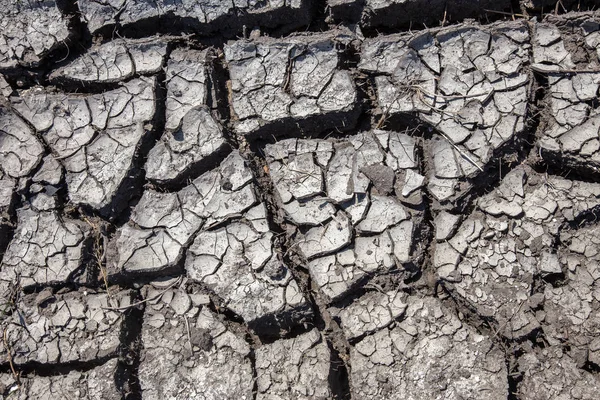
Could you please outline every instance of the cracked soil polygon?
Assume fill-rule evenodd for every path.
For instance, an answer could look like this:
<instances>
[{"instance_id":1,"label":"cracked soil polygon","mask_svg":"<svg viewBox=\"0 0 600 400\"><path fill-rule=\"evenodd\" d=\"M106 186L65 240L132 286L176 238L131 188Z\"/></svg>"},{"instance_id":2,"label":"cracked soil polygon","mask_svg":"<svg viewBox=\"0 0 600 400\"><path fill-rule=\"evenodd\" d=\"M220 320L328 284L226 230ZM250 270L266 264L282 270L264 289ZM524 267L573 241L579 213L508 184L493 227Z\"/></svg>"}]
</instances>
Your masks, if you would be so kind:
<instances>
[{"instance_id":1,"label":"cracked soil polygon","mask_svg":"<svg viewBox=\"0 0 600 400\"><path fill-rule=\"evenodd\" d=\"M335 128L346 130L354 126L358 113L358 104L357 93L350 71L339 68L343 54L339 48L351 45L354 36L348 29L331 32L293 36L284 41L263 37L250 41L245 40L228 43L224 48L225 58L230 74L230 95L232 120L236 132L246 135L258 132L263 134L272 133L278 134L281 129L296 129L318 131Z\"/></svg>"},{"instance_id":2,"label":"cracked soil polygon","mask_svg":"<svg viewBox=\"0 0 600 400\"><path fill-rule=\"evenodd\" d=\"M422 217L419 207L423 200L421 191L422 181L416 156L414 138L401 133L377 130L352 136L347 141L287 139L266 147L266 151L270 174L282 207L290 224L296 227L292 245L307 262L307 267L314 282L330 301L340 299L374 275L383 274L392 270L410 275L405 266L421 257L415 241Z\"/></svg>"},{"instance_id":3,"label":"cracked soil polygon","mask_svg":"<svg viewBox=\"0 0 600 400\"><path fill-rule=\"evenodd\" d=\"M165 131L159 141L149 153L145 168L147 178L162 184L181 180L201 162L211 156L215 156L226 147L223 129L214 111L215 105L215 81L213 61L216 57L215 52L211 50L199 51L177 49L172 52L166 67L167 90Z\"/></svg>"},{"instance_id":4,"label":"cracked soil polygon","mask_svg":"<svg viewBox=\"0 0 600 400\"><path fill-rule=\"evenodd\" d=\"M468 24L410 34L399 34L367 39L363 45L359 69L373 76L376 84L378 105L384 118L397 116L416 119L427 126L431 135L425 154L429 167L427 187L434 199L442 205L457 206L456 202L467 194L472 187L471 180L487 168L488 163L495 161L494 153L524 131L532 76L529 70L529 33L525 22L513 22L483 26Z\"/></svg>"}]
</instances>

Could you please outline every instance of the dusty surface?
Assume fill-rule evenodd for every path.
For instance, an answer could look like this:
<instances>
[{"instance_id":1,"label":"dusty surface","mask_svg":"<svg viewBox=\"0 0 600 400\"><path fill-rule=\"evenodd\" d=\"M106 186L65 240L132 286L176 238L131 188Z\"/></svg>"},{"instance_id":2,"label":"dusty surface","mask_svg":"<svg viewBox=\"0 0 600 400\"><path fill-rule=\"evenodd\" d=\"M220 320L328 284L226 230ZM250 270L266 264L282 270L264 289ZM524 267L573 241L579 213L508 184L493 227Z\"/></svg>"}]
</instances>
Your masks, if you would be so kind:
<instances>
[{"instance_id":1,"label":"dusty surface","mask_svg":"<svg viewBox=\"0 0 600 400\"><path fill-rule=\"evenodd\" d=\"M271 400L294 399L597 399L600 388L600 69L600 13L587 11L592 1L327 0L215 1L80 0L23 2L1 1L0 24L0 399L256 399Z\"/></svg>"},{"instance_id":2,"label":"dusty surface","mask_svg":"<svg viewBox=\"0 0 600 400\"><path fill-rule=\"evenodd\" d=\"M508 389L507 374L503 351L493 344L489 337L480 335L470 327L463 325L456 315L443 307L438 300L433 298L425 299L410 297L407 300L409 304L405 317L392 329L383 329L357 343L351 350L352 376L352 397L370 399L386 398L395 399L412 398L416 399L449 398L470 398L491 399L506 398Z\"/></svg>"},{"instance_id":3,"label":"dusty surface","mask_svg":"<svg viewBox=\"0 0 600 400\"><path fill-rule=\"evenodd\" d=\"M144 313L144 321L141 338L144 344L144 348L141 354L139 373L140 384L145 398L154 399L172 398L176 399L199 398L229 398L248 399L252 398L253 376L250 354L251 350L244 338L228 329L208 307L210 302L208 296L193 291L189 293L179 288L165 290L158 285L150 285L143 290L147 296L156 297L158 291L161 295L149 303Z\"/></svg>"}]
</instances>

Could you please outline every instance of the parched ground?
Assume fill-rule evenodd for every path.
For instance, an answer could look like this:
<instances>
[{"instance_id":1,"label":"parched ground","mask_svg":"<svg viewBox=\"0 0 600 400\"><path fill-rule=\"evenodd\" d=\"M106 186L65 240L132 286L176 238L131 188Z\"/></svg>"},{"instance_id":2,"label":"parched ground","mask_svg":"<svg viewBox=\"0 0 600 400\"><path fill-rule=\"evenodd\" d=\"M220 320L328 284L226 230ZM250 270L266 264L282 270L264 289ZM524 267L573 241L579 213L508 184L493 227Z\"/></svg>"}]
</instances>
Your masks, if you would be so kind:
<instances>
[{"instance_id":1,"label":"parched ground","mask_svg":"<svg viewBox=\"0 0 600 400\"><path fill-rule=\"evenodd\" d=\"M302 399L597 400L600 392L600 16L594 1L512 0L270 0L266 1L176 0L0 0L0 399L133 399L272 400Z\"/></svg>"}]
</instances>

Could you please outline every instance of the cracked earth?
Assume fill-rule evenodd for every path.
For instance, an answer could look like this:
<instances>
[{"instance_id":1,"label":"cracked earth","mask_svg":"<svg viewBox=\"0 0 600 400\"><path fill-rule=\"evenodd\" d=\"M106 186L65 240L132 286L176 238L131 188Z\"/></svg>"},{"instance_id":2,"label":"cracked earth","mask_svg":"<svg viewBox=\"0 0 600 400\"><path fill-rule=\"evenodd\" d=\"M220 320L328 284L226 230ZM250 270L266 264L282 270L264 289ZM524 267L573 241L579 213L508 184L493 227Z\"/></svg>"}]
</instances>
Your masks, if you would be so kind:
<instances>
[{"instance_id":1,"label":"cracked earth","mask_svg":"<svg viewBox=\"0 0 600 400\"><path fill-rule=\"evenodd\" d=\"M600 19L595 1L511 0L274 0L268 1L0 0L0 399L257 399L457 399L567 399L596 400L600 391Z\"/></svg>"}]
</instances>

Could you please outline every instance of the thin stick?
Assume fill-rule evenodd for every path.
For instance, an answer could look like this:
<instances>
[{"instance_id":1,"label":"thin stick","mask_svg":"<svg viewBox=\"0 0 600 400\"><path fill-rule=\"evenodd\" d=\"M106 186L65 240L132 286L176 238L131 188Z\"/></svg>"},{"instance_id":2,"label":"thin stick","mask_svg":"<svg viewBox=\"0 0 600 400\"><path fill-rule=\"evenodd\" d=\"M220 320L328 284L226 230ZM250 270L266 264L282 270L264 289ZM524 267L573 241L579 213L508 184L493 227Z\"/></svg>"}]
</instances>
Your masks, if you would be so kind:
<instances>
[{"instance_id":1,"label":"thin stick","mask_svg":"<svg viewBox=\"0 0 600 400\"><path fill-rule=\"evenodd\" d=\"M542 73L550 74L565 73L600 73L600 69L583 69L579 70L573 69L567 69L549 70L542 68L539 67L535 65L531 65L530 68L534 71Z\"/></svg>"},{"instance_id":2,"label":"thin stick","mask_svg":"<svg viewBox=\"0 0 600 400\"><path fill-rule=\"evenodd\" d=\"M5 347L7 351L7 356L10 367L18 386L20 387L20 377L18 373L17 373L13 363L12 350L9 344L8 345L7 332L8 327L6 327L3 332L3 339Z\"/></svg>"},{"instance_id":3,"label":"thin stick","mask_svg":"<svg viewBox=\"0 0 600 400\"><path fill-rule=\"evenodd\" d=\"M107 242L107 238L106 236L102 234L103 244L103 251L101 256L99 260L97 260L103 279L105 286L106 291L108 295L109 299L113 297L112 296L110 292L109 287L106 270L104 266L102 265L105 263L106 255Z\"/></svg>"},{"instance_id":4,"label":"thin stick","mask_svg":"<svg viewBox=\"0 0 600 400\"><path fill-rule=\"evenodd\" d=\"M381 129L385 123L388 117L390 111L394 103L398 100L400 93L398 92L394 99L388 106L380 118L377 124L376 125L375 129Z\"/></svg>"},{"instance_id":5,"label":"thin stick","mask_svg":"<svg viewBox=\"0 0 600 400\"><path fill-rule=\"evenodd\" d=\"M454 143L446 134L441 131L437 131L458 151L458 152L482 172L483 172L483 169L467 154Z\"/></svg>"},{"instance_id":6,"label":"thin stick","mask_svg":"<svg viewBox=\"0 0 600 400\"><path fill-rule=\"evenodd\" d=\"M187 334L190 347L190 352L192 356L193 354L193 347L191 339L191 335L190 328L187 315L184 316L187 330Z\"/></svg>"},{"instance_id":7,"label":"thin stick","mask_svg":"<svg viewBox=\"0 0 600 400\"><path fill-rule=\"evenodd\" d=\"M417 85L410 86L413 87L417 89L426 95L433 98L434 97L439 97L447 99L466 99L479 97L483 96L490 97L494 92L493 88L490 92L474 94L464 95L450 95L436 94L432 94L428 92L421 87ZM426 103L425 104L427 105L432 106Z\"/></svg>"},{"instance_id":8,"label":"thin stick","mask_svg":"<svg viewBox=\"0 0 600 400\"><path fill-rule=\"evenodd\" d=\"M446 23L447 13L447 5L444 10L443 18L441 26L444 27L445 23Z\"/></svg>"},{"instance_id":9,"label":"thin stick","mask_svg":"<svg viewBox=\"0 0 600 400\"><path fill-rule=\"evenodd\" d=\"M171 284L166 288L165 289L154 296L150 297L129 305L128 306L118 307L103 307L101 308L105 310L118 311L124 311L128 309L136 307L148 301L151 301L156 299L161 296L177 284L181 282L182 278L183 277L178 277L180 278Z\"/></svg>"},{"instance_id":10,"label":"thin stick","mask_svg":"<svg viewBox=\"0 0 600 400\"><path fill-rule=\"evenodd\" d=\"M514 18L515 17L526 18L526 16L522 14L511 13L500 11L487 9L483 9L483 11L490 13L494 13L499 14L510 16Z\"/></svg>"}]
</instances>

